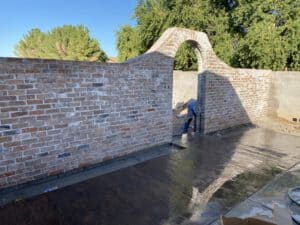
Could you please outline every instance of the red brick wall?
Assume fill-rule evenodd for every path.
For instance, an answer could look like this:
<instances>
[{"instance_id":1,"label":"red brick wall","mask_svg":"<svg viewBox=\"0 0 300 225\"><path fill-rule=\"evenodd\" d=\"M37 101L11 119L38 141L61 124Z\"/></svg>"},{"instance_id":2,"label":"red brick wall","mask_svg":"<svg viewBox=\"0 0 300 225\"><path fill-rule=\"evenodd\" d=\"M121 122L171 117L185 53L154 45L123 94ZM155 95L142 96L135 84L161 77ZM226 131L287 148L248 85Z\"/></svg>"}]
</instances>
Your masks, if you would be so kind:
<instances>
[{"instance_id":1,"label":"red brick wall","mask_svg":"<svg viewBox=\"0 0 300 225\"><path fill-rule=\"evenodd\" d=\"M170 67L166 67L158 61L154 65L134 64L111 64L80 62L69 62L45 60L31 60L7 58L0 58L0 188L21 183L31 180L85 166L155 145L171 141L171 122L169 118L171 114L171 90L169 72ZM157 72L156 65L159 65L162 72Z\"/></svg>"}]
</instances>

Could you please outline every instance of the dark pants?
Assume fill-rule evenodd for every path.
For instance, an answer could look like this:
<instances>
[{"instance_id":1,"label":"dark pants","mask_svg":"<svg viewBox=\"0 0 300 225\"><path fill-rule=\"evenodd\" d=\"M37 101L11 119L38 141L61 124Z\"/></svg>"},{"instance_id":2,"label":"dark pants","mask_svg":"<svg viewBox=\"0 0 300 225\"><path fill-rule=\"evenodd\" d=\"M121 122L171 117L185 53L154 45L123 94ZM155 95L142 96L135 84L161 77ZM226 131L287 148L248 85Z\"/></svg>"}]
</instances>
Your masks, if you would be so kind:
<instances>
[{"instance_id":1,"label":"dark pants","mask_svg":"<svg viewBox=\"0 0 300 225\"><path fill-rule=\"evenodd\" d=\"M192 114L193 116L188 118L186 122L184 124L183 133L187 133L191 122L194 118L194 132L196 132L196 114L194 111Z\"/></svg>"}]
</instances>

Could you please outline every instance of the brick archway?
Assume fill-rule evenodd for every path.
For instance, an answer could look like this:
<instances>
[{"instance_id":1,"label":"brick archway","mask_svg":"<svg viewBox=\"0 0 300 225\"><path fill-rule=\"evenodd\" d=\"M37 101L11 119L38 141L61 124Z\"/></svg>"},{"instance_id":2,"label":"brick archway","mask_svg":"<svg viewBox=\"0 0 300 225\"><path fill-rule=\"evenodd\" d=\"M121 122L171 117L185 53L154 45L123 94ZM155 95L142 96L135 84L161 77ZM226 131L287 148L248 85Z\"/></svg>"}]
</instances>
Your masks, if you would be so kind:
<instances>
[{"instance_id":1,"label":"brick archway","mask_svg":"<svg viewBox=\"0 0 300 225\"><path fill-rule=\"evenodd\" d=\"M202 73L210 69L210 64L212 67L214 63L219 63L220 60L217 58L214 52L207 36L205 33L186 29L182 28L175 28L168 28L159 39L147 52L147 54L158 53L168 57L174 60L176 53L180 46L184 43L189 43L194 49L197 57L198 67L198 77L196 87L196 96L192 97L198 99L199 109L203 112L198 115L196 125L197 123L197 131L204 132L205 96L205 87L200 84L204 82L201 76ZM176 115L176 109L173 109L173 135L177 135L180 134L182 129L180 125L184 123L184 118L178 117ZM181 94L185 95L184 94L186 90L181 87ZM172 90L173 93L177 93L175 85ZM183 100L188 102L188 99Z\"/></svg>"},{"instance_id":2,"label":"brick archway","mask_svg":"<svg viewBox=\"0 0 300 225\"><path fill-rule=\"evenodd\" d=\"M267 101L268 97L270 77L270 71L264 70L259 70L232 68L217 57L206 34L202 32L181 28L168 28L151 48L144 54L132 60L133 64L143 61L143 63L154 66L155 70L159 70L162 74L166 75L165 80L169 85L172 81L172 77L174 58L179 47L185 42L190 42L195 47L199 65L198 96L199 103L201 107L201 132L208 133L251 122L266 114L268 105ZM166 98L171 102L171 92ZM157 68L163 68L162 70Z\"/></svg>"},{"instance_id":3,"label":"brick archway","mask_svg":"<svg viewBox=\"0 0 300 225\"><path fill-rule=\"evenodd\" d=\"M150 53L154 52L159 53L169 57L174 58L178 49L183 42L188 42L195 48L197 56L199 68L198 71L208 70L215 65L220 63L227 67L227 65L220 60L215 54L208 38L206 34L202 32L187 29L183 28L175 28L177 27L167 29L151 48L146 53Z\"/></svg>"}]
</instances>

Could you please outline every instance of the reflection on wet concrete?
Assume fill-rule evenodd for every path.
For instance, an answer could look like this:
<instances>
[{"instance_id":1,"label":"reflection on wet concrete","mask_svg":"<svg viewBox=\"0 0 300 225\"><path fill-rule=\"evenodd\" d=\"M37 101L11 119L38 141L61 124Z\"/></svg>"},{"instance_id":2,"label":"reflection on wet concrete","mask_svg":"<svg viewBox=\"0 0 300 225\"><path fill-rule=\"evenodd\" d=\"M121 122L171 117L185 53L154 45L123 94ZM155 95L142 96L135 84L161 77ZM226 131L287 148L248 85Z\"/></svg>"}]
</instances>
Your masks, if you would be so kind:
<instances>
[{"instance_id":1,"label":"reflection on wet concrete","mask_svg":"<svg viewBox=\"0 0 300 225\"><path fill-rule=\"evenodd\" d=\"M295 162L300 160L300 153L296 150L300 143L299 137L289 136L258 128L252 129L244 128L220 135L208 136L189 135L180 139L175 140L176 143L186 146L186 149L178 151L97 177L29 199L9 204L0 208L1 225L74 225L156 225L179 224L209 224L236 203L245 199L279 172L278 167L285 169ZM262 175L256 187L247 173L254 170ZM246 190L244 195L232 200L232 190L236 191L240 188ZM264 172L263 168L271 168L269 172ZM227 197L231 195L231 200Z\"/></svg>"}]
</instances>

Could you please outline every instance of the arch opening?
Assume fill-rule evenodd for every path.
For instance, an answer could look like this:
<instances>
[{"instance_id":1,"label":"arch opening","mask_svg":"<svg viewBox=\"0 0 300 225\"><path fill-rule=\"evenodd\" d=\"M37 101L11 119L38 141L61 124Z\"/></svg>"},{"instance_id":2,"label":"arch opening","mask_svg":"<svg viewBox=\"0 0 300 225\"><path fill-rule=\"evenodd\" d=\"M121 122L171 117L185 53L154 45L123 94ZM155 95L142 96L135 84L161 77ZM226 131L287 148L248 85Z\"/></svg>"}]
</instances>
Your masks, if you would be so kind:
<instances>
[{"instance_id":1,"label":"arch opening","mask_svg":"<svg viewBox=\"0 0 300 225\"><path fill-rule=\"evenodd\" d=\"M187 121L187 104L193 99L197 100L197 111L196 115L190 124L188 132L201 132L200 116L201 102L201 97L200 84L201 80L200 77L203 70L203 61L199 43L193 40L186 40L178 46L175 55L174 59L173 82L172 96L173 126L172 124L173 132L173 136L177 136L182 134L185 122Z\"/></svg>"}]
</instances>

